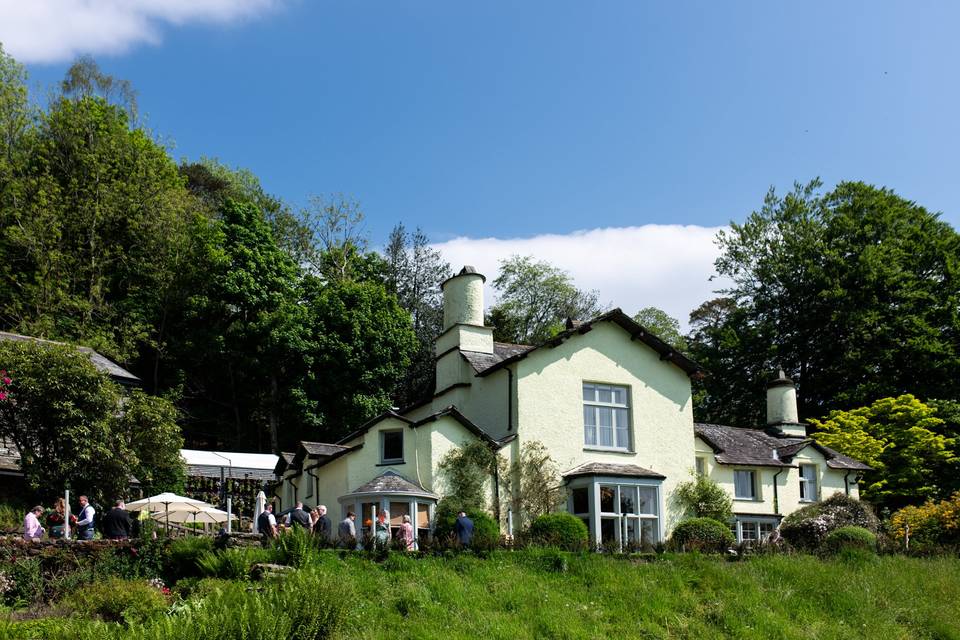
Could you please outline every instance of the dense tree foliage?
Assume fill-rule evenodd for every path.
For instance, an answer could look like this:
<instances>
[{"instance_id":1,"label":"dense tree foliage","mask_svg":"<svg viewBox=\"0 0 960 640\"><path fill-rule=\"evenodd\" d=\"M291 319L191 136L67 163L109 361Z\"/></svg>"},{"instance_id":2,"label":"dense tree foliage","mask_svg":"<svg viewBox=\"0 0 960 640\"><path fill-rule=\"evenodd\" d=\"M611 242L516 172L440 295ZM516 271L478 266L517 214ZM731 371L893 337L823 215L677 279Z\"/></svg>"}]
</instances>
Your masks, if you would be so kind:
<instances>
[{"instance_id":1,"label":"dense tree foliage","mask_svg":"<svg viewBox=\"0 0 960 640\"><path fill-rule=\"evenodd\" d=\"M499 341L521 344L539 344L562 330L566 319L587 320L600 313L601 309L596 291L584 292L575 286L570 275L561 269L544 261L538 261L529 256L513 256L501 261L499 275L493 282L498 294L498 303L490 309L488 323L494 327L494 338Z\"/></svg>"},{"instance_id":2,"label":"dense tree foliage","mask_svg":"<svg viewBox=\"0 0 960 640\"><path fill-rule=\"evenodd\" d=\"M679 321L657 307L650 306L640 309L632 318L655 335L678 350L683 351L687 349L686 340L681 331Z\"/></svg>"},{"instance_id":3,"label":"dense tree foliage","mask_svg":"<svg viewBox=\"0 0 960 640\"><path fill-rule=\"evenodd\" d=\"M161 491L182 488L183 472L179 451L183 441L175 419L176 409L166 400L136 392L128 399L118 386L95 368L87 354L69 346L28 341L0 341L0 358L10 380L0 404L0 435L16 444L21 453L22 467L28 485L44 498L51 498L68 486L77 492L88 493L105 502L125 495L131 474L143 480L145 489Z\"/></svg>"},{"instance_id":4,"label":"dense tree foliage","mask_svg":"<svg viewBox=\"0 0 960 640\"><path fill-rule=\"evenodd\" d=\"M208 158L176 165L165 147L136 122L136 93L129 83L103 73L91 58L77 60L45 110L30 106L23 67L0 51L0 256L0 329L90 346L125 365L143 380L145 392L175 396L186 437L192 445L275 451L292 446L297 439L331 440L392 403L391 394L405 373L414 345L409 310L416 305L397 306L396 295L408 286L409 272L388 280L387 260L367 248L359 205L340 196L315 199L299 213L265 191L255 175ZM150 423L160 412L146 396L134 395L131 414Z\"/></svg>"},{"instance_id":5,"label":"dense tree foliage","mask_svg":"<svg viewBox=\"0 0 960 640\"><path fill-rule=\"evenodd\" d=\"M810 422L818 431L812 436L818 442L864 462L874 469L865 476L862 486L862 498L892 509L931 498L943 498L949 495L960 470L957 442L941 434L944 421L936 416L936 411L908 394L899 397L880 399L867 406L848 411L833 411L821 421L814 419Z\"/></svg>"},{"instance_id":6,"label":"dense tree foliage","mask_svg":"<svg viewBox=\"0 0 960 640\"><path fill-rule=\"evenodd\" d=\"M800 417L819 416L830 410L866 405L878 398L911 393L919 397L955 398L955 380L960 372L960 236L937 216L891 191L857 182L843 182L824 195L816 180L781 197L770 190L762 208L718 236L722 253L716 263L717 272L733 281L724 298L706 304L692 315L690 344L693 357L711 372L705 383L704 403L697 409L700 418L738 424L755 424L762 401L763 379L780 366L799 383Z\"/></svg>"},{"instance_id":7,"label":"dense tree foliage","mask_svg":"<svg viewBox=\"0 0 960 640\"><path fill-rule=\"evenodd\" d=\"M434 341L442 328L443 315L441 283L452 275L451 268L438 251L430 247L427 237L419 227L411 234L401 223L391 231L384 253L386 264L386 283L388 290L396 296L401 307L410 313L418 346L412 357L411 365L398 390L398 401L403 404L418 400L425 394L432 394L435 374Z\"/></svg>"}]
</instances>

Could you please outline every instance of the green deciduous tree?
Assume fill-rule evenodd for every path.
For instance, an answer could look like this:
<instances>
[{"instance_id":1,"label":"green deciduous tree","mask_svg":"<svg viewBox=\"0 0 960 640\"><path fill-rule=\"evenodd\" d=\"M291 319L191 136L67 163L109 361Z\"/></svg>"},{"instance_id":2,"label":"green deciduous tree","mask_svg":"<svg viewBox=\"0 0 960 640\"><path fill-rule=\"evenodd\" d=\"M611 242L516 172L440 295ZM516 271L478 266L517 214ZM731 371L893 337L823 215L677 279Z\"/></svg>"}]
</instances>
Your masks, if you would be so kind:
<instances>
[{"instance_id":1,"label":"green deciduous tree","mask_svg":"<svg viewBox=\"0 0 960 640\"><path fill-rule=\"evenodd\" d=\"M685 351L687 347L686 340L681 332L679 321L657 307L650 306L641 309L634 315L633 319L661 339L680 351Z\"/></svg>"},{"instance_id":2,"label":"green deciduous tree","mask_svg":"<svg viewBox=\"0 0 960 640\"><path fill-rule=\"evenodd\" d=\"M335 441L368 419L391 407L391 392L404 375L417 342L408 315L380 283L347 280L327 284L315 277L307 277L303 286L303 298L307 313L310 339L313 344L313 379L308 393L322 419L321 435L329 441Z\"/></svg>"},{"instance_id":3,"label":"green deciduous tree","mask_svg":"<svg viewBox=\"0 0 960 640\"><path fill-rule=\"evenodd\" d=\"M89 494L104 502L126 495L131 474L146 479L148 487L176 488L183 475L179 430L173 419L176 411L168 401L137 392L125 399L119 387L94 367L88 355L70 346L48 343L0 341L0 368L6 369L11 380L4 400L0 402L0 435L16 444L20 451L22 468L28 485L43 498L52 498L68 486L75 491Z\"/></svg>"},{"instance_id":4,"label":"green deciduous tree","mask_svg":"<svg viewBox=\"0 0 960 640\"><path fill-rule=\"evenodd\" d=\"M418 345L411 359L411 364L398 390L398 401L401 405L418 400L426 394L432 394L435 374L434 341L441 331L443 316L441 283L452 275L450 267L438 251L430 247L428 237L419 229L410 234L401 223L392 230L384 251L384 259L386 263L386 284L388 291L395 295L401 307L410 314Z\"/></svg>"},{"instance_id":5,"label":"green deciduous tree","mask_svg":"<svg viewBox=\"0 0 960 640\"><path fill-rule=\"evenodd\" d=\"M563 329L566 318L583 320L591 318L601 312L596 291L584 292L575 287L568 273L544 261L537 261L531 256L515 256L501 261L499 274L493 283L498 293L498 303L490 309L489 322L494 328L495 340L524 344L537 344L546 340Z\"/></svg>"},{"instance_id":6,"label":"green deciduous tree","mask_svg":"<svg viewBox=\"0 0 960 640\"><path fill-rule=\"evenodd\" d=\"M717 272L734 283L724 294L731 301L723 313L699 326L692 321L691 354L713 374L706 384L708 396L722 386L740 385L745 373L767 372L732 392L745 398L762 392L763 378L781 365L799 385L800 417L819 416L829 410L863 405L878 397L909 392L921 397L955 398L954 381L960 373L960 261L960 236L934 214L888 190L856 182L843 182L824 195L817 179L781 197L770 190L762 208L718 236L721 254L716 263ZM737 415L735 407L713 403L706 419L743 422L752 416ZM727 356L720 345L740 351ZM732 372L725 367L735 362L740 369Z\"/></svg>"},{"instance_id":7,"label":"green deciduous tree","mask_svg":"<svg viewBox=\"0 0 960 640\"><path fill-rule=\"evenodd\" d=\"M936 410L910 395L903 395L896 398L883 398L867 406L848 411L831 411L823 420L810 420L816 431L812 436L817 442L862 461L874 469L866 474L862 495L864 499L894 509L909 504L917 504L929 498L941 498L949 495L954 477L960 469L960 460L956 453L957 442L939 433L944 423L936 414Z\"/></svg>"}]
</instances>

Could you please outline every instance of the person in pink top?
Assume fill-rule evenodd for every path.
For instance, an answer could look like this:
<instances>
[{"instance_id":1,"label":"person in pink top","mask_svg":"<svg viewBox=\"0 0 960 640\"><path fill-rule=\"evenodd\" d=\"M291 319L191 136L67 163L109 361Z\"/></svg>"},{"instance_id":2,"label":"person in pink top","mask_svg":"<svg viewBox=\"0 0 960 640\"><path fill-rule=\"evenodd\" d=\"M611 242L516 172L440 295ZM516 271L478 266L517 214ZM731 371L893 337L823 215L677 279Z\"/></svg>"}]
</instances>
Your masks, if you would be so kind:
<instances>
[{"instance_id":1,"label":"person in pink top","mask_svg":"<svg viewBox=\"0 0 960 640\"><path fill-rule=\"evenodd\" d=\"M40 524L38 516L43 513L43 507L37 506L27 513L24 519L24 539L29 540L38 540L42 537L44 530Z\"/></svg>"},{"instance_id":2,"label":"person in pink top","mask_svg":"<svg viewBox=\"0 0 960 640\"><path fill-rule=\"evenodd\" d=\"M402 523L400 527L399 537L405 544L408 551L414 550L414 536L413 527L411 523L411 519L409 515L404 515L402 518Z\"/></svg>"}]
</instances>

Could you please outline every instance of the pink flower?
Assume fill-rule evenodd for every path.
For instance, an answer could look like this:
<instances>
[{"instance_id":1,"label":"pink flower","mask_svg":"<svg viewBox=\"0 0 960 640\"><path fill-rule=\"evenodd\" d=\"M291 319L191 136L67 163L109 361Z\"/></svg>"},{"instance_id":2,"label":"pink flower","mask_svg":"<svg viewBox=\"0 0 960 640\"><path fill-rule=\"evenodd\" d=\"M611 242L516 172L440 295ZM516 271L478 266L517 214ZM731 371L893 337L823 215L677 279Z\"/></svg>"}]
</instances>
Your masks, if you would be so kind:
<instances>
[{"instance_id":1,"label":"pink flower","mask_svg":"<svg viewBox=\"0 0 960 640\"><path fill-rule=\"evenodd\" d=\"M7 395L5 392L0 391L0 401L2 401L6 399Z\"/></svg>"},{"instance_id":2,"label":"pink flower","mask_svg":"<svg viewBox=\"0 0 960 640\"><path fill-rule=\"evenodd\" d=\"M7 385L9 385L12 381L12 379L8 377L4 377L3 379L3 383Z\"/></svg>"}]
</instances>

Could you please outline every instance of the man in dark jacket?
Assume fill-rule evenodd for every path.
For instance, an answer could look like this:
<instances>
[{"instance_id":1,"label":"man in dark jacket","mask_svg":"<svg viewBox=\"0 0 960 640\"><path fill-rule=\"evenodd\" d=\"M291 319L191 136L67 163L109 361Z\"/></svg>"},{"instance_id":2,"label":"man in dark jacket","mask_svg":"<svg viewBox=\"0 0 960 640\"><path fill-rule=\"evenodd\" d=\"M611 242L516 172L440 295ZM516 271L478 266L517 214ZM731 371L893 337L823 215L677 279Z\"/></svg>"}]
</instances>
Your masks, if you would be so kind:
<instances>
[{"instance_id":1,"label":"man in dark jacket","mask_svg":"<svg viewBox=\"0 0 960 640\"><path fill-rule=\"evenodd\" d=\"M297 502L293 511L290 512L289 516L291 525L295 526L299 526L309 530L311 527L311 519L309 514L303 508L302 502Z\"/></svg>"},{"instance_id":2,"label":"man in dark jacket","mask_svg":"<svg viewBox=\"0 0 960 640\"><path fill-rule=\"evenodd\" d=\"M103 515L101 528L102 528L103 537L112 540L121 540L128 539L131 535L133 524L128 513L125 509L125 504L123 500L117 500L114 508Z\"/></svg>"},{"instance_id":3,"label":"man in dark jacket","mask_svg":"<svg viewBox=\"0 0 960 640\"><path fill-rule=\"evenodd\" d=\"M459 543L464 546L469 546L472 541L474 530L474 522L468 517L464 511L460 511L456 520L454 528Z\"/></svg>"},{"instance_id":4,"label":"man in dark jacket","mask_svg":"<svg viewBox=\"0 0 960 640\"><path fill-rule=\"evenodd\" d=\"M275 516L273 514L273 504L267 504L263 512L259 515L257 523L258 525L258 530L262 537L264 546L268 546L271 540L277 537L277 525Z\"/></svg>"},{"instance_id":5,"label":"man in dark jacket","mask_svg":"<svg viewBox=\"0 0 960 640\"><path fill-rule=\"evenodd\" d=\"M325 543L331 541L332 524L327 514L327 509L325 505L320 505L316 508L320 516L314 525L314 534L319 537L321 541Z\"/></svg>"}]
</instances>

